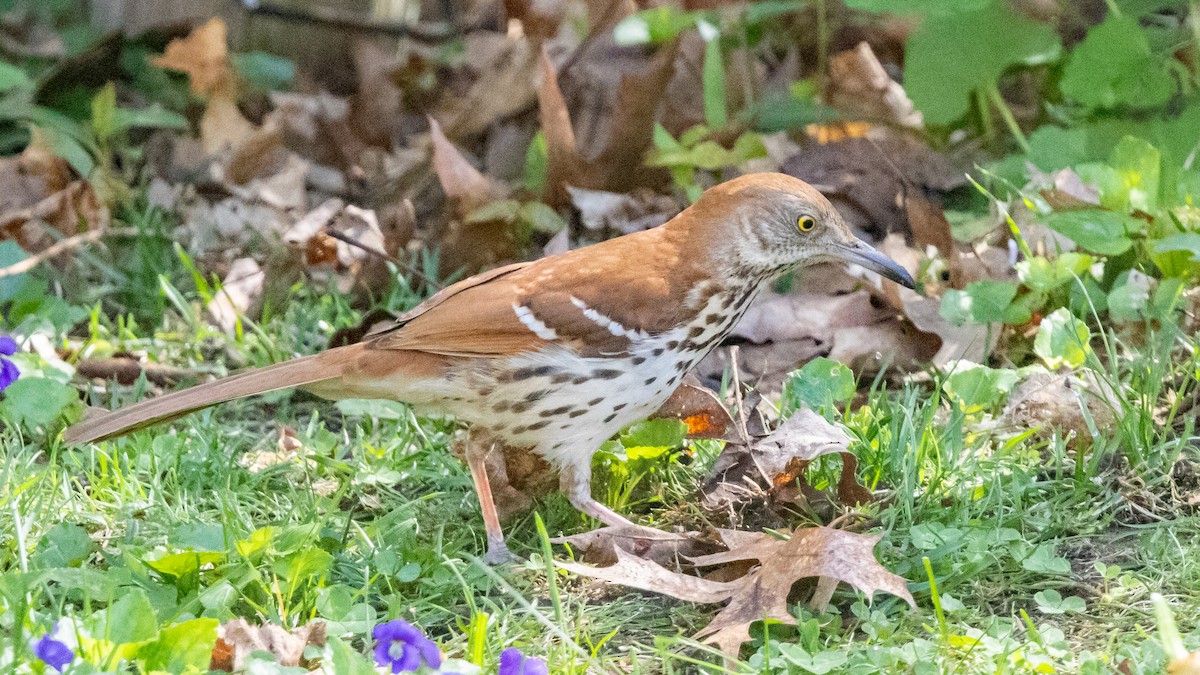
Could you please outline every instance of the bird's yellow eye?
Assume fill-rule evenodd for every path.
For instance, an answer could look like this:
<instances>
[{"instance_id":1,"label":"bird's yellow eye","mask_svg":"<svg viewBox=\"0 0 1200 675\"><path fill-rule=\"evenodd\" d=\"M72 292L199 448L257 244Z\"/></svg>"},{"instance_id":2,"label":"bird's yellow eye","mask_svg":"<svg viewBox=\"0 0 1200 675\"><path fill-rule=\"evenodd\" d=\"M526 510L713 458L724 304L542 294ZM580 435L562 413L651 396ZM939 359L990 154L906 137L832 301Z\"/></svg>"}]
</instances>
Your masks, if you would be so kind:
<instances>
[{"instance_id":1,"label":"bird's yellow eye","mask_svg":"<svg viewBox=\"0 0 1200 675\"><path fill-rule=\"evenodd\" d=\"M808 232L814 228L815 224L815 219L805 216L798 219L797 224L798 229L802 232Z\"/></svg>"}]
</instances>

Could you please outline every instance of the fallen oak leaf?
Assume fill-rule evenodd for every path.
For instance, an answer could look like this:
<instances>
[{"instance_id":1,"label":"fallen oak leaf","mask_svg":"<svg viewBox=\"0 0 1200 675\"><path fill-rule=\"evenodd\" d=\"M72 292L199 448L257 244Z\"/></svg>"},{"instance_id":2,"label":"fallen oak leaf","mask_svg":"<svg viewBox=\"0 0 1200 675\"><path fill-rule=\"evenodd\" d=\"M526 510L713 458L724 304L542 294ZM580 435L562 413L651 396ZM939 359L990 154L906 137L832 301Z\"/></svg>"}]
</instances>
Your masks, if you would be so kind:
<instances>
[{"instance_id":1,"label":"fallen oak leaf","mask_svg":"<svg viewBox=\"0 0 1200 675\"><path fill-rule=\"evenodd\" d=\"M838 490L840 499L845 503L862 503L870 501L870 491L858 484L854 473L857 465L855 456L848 450L851 439L845 432L811 410L803 409L793 414L770 434L749 445L729 443L717 459L702 489L705 504L714 508L744 501L755 492L750 486L757 485L763 489L773 489L802 480L809 463L818 457L827 454L840 453L843 458L843 468Z\"/></svg>"},{"instance_id":2,"label":"fallen oak leaf","mask_svg":"<svg viewBox=\"0 0 1200 675\"><path fill-rule=\"evenodd\" d=\"M255 652L267 652L274 656L279 665L294 667L301 664L305 647L312 645L320 647L326 643L326 624L320 620L289 630L270 624L255 626L240 618L228 622L218 628L218 636L211 655L210 669L228 672L242 671L248 657Z\"/></svg>"},{"instance_id":3,"label":"fallen oak leaf","mask_svg":"<svg viewBox=\"0 0 1200 675\"><path fill-rule=\"evenodd\" d=\"M577 88L585 94L600 92L601 96L592 96L587 102L594 103L596 98L602 98L595 110L582 110L577 106L574 115L569 109L559 75L543 46L540 61L542 80L538 93L539 117L547 145L547 172L543 201L553 207L567 206L571 200L567 185L594 190L627 191L644 184L647 171L643 170L643 155L651 145L656 113L673 71L677 41L651 51L642 50L642 58L631 67L615 69L607 63L602 67L593 66L589 73L605 78L601 81L584 81ZM572 66L573 75L587 70L578 59ZM600 59L605 51L592 48L587 51L591 58ZM580 121L585 112L594 113L586 120ZM587 135L576 132L576 128L588 131ZM610 81L615 72L615 87Z\"/></svg>"},{"instance_id":4,"label":"fallen oak leaf","mask_svg":"<svg viewBox=\"0 0 1200 675\"><path fill-rule=\"evenodd\" d=\"M695 565L706 566L756 560L761 563L743 577L733 581L720 582L670 571L651 561L641 559L620 548L615 549L616 564L605 567L594 567L577 563L555 562L559 568L581 575L698 603L729 602L708 625L694 636L716 645L731 658L736 658L742 644L749 640L749 626L758 620L773 619L792 626L797 622L786 606L793 584L803 578L817 577L845 582L870 597L880 590L893 594L915 607L905 579L886 570L874 558L873 549L883 535L865 535L824 527L796 531L787 540L779 540L762 533L739 533L729 539L738 544L725 552L691 558Z\"/></svg>"},{"instance_id":5,"label":"fallen oak leaf","mask_svg":"<svg viewBox=\"0 0 1200 675\"><path fill-rule=\"evenodd\" d=\"M746 581L730 599L728 604L696 637L718 645L728 656L735 657L742 644L749 639L749 625L764 618L772 618L790 625L797 623L785 605L792 586L800 578L815 577L833 579L849 584L869 597L881 590L903 599L912 607L916 607L905 579L888 571L874 559L873 549L883 535L864 535L831 528L819 527L795 531L786 542L764 536L747 545L725 552L691 559L699 567L754 559L762 563L747 575Z\"/></svg>"},{"instance_id":6,"label":"fallen oak leaf","mask_svg":"<svg viewBox=\"0 0 1200 675\"><path fill-rule=\"evenodd\" d=\"M249 257L236 259L231 265L229 271L222 282L220 291L208 304L207 309L214 321L228 333L233 333L240 318L248 313L257 300L261 298L266 279L265 272L255 260Z\"/></svg>"},{"instance_id":7,"label":"fallen oak leaf","mask_svg":"<svg viewBox=\"0 0 1200 675\"><path fill-rule=\"evenodd\" d=\"M627 525L616 527L608 526L573 535L551 538L551 543L568 545L583 555L583 560L599 565L612 565L619 562L615 551L619 550L641 559L661 564L678 564L681 559L695 557L702 550L716 548L714 542L701 540L696 532L674 533L636 525Z\"/></svg>"},{"instance_id":8,"label":"fallen oak leaf","mask_svg":"<svg viewBox=\"0 0 1200 675\"><path fill-rule=\"evenodd\" d=\"M729 412L713 392L699 384L699 380L689 374L675 391L652 417L677 419L684 422L688 426L686 437L692 439L716 439L732 441L743 440L737 432L737 426Z\"/></svg>"},{"instance_id":9,"label":"fallen oak leaf","mask_svg":"<svg viewBox=\"0 0 1200 675\"><path fill-rule=\"evenodd\" d=\"M672 572L654 562L642 559L618 547L614 552L617 562L611 566L597 567L576 563L555 561L556 567L580 575L647 591L659 593L687 601L706 604L722 602L732 596L742 585L743 581L725 582L714 582L699 577Z\"/></svg>"},{"instance_id":10,"label":"fallen oak leaf","mask_svg":"<svg viewBox=\"0 0 1200 675\"><path fill-rule=\"evenodd\" d=\"M235 76L232 64L229 58L227 46L227 30L225 22L219 18L213 18L193 31L188 36L171 40L162 55L149 58L150 63L157 67L187 73L192 91L201 95L209 95L220 89L230 87L234 84Z\"/></svg>"},{"instance_id":11,"label":"fallen oak leaf","mask_svg":"<svg viewBox=\"0 0 1200 675\"><path fill-rule=\"evenodd\" d=\"M915 111L913 103L899 83L891 79L868 42L862 41L853 49L844 51L830 57L830 85L829 102L833 106L866 119L881 121L915 129L923 129L923 117L920 111Z\"/></svg>"},{"instance_id":12,"label":"fallen oak leaf","mask_svg":"<svg viewBox=\"0 0 1200 675\"><path fill-rule=\"evenodd\" d=\"M444 133L439 122L432 117L428 117L433 150L433 167L443 191L449 199L455 200L459 216L464 218L483 205L505 197L508 190L497 181L491 179L475 168L449 140Z\"/></svg>"}]
</instances>

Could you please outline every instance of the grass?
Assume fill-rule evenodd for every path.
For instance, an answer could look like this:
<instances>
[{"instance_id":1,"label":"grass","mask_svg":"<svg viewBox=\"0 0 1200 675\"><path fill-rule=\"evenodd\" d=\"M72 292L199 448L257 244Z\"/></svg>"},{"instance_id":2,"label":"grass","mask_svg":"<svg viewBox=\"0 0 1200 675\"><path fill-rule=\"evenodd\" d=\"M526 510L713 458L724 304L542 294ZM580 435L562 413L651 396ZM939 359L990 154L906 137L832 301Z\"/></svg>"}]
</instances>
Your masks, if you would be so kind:
<instances>
[{"instance_id":1,"label":"grass","mask_svg":"<svg viewBox=\"0 0 1200 675\"><path fill-rule=\"evenodd\" d=\"M355 650L366 652L371 626L399 616L421 626L448 653L494 668L501 650L511 645L552 662L553 672L726 673L716 653L688 639L716 609L598 585L551 570L533 514L522 515L507 527L510 544L529 563L493 570L480 565L485 540L468 474L448 448L456 427L450 420L418 419L400 404L363 409L298 394L276 394L226 405L114 441L70 449L50 435L8 427L0 438L0 547L0 665L22 673L29 642L65 616L94 631L119 600L153 610L154 622L139 639L199 617L242 618L293 627L321 618ZM760 625L735 672L1095 672L1159 673L1165 662L1150 604L1151 593L1165 595L1190 649L1200 647L1200 522L1188 500L1200 492L1193 413L1183 408L1196 393L1197 357L1175 336L1098 370L1098 376L1123 384L1125 413L1084 452L1057 435L1004 425L993 409L965 413L927 384L873 391L863 406L835 412L855 435L860 477L883 498L861 510L864 528L885 534L875 552L886 567L908 579L919 608L879 595L873 604L843 588L822 615L796 604L797 627ZM355 319L342 298L298 287L284 312L231 340L191 317L168 320L149 339L103 319L93 323L89 350L143 349L166 361L207 366L214 353L251 365L319 344L321 336ZM721 519L695 506L697 485L719 448L700 442L689 465L667 458L604 472L596 494L620 495L623 507L647 523L697 525ZM238 460L276 449L277 424L290 424L311 455L252 472ZM557 494L535 505L550 536L591 527ZM87 653L99 669L117 667L119 649L100 642ZM817 486L836 480L837 462L819 463L810 477ZM791 525L814 524L810 513L791 516Z\"/></svg>"}]
</instances>

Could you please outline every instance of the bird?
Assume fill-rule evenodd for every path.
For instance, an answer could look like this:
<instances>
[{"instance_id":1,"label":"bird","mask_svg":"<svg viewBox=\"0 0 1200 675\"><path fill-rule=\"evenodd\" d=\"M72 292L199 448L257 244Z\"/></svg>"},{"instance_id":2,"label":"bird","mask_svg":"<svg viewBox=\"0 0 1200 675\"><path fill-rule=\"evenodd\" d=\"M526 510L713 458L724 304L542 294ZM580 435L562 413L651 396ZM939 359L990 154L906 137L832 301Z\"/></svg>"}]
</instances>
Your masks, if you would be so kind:
<instances>
[{"instance_id":1,"label":"bird","mask_svg":"<svg viewBox=\"0 0 1200 675\"><path fill-rule=\"evenodd\" d=\"M914 283L908 272L855 235L828 200L807 183L781 173L747 174L710 187L689 207L663 225L532 261L501 266L454 283L358 342L236 374L88 417L63 431L66 443L100 442L226 401L285 388L299 388L328 399L373 398L405 402L418 414L452 415L467 425L463 452L480 504L487 537L486 562L499 564L515 558L506 544L484 465L489 453L503 447L528 448L560 471L560 487L576 509L612 527L637 527L591 495L591 459L601 445L621 429L656 412L688 372L729 334L764 285L781 274L820 263L852 263L912 289Z\"/></svg>"}]
</instances>

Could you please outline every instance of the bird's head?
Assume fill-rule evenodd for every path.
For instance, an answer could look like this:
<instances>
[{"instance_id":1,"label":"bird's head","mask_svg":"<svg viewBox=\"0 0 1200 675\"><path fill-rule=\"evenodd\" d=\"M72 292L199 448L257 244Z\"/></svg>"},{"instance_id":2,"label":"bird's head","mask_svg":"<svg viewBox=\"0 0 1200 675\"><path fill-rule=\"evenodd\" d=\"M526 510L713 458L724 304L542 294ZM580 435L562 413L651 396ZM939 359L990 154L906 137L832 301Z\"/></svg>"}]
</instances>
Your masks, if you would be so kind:
<instances>
[{"instance_id":1,"label":"bird's head","mask_svg":"<svg viewBox=\"0 0 1200 675\"><path fill-rule=\"evenodd\" d=\"M915 287L912 278L904 268L855 236L834 207L822 194L804 181L779 173L755 173L731 180L707 190L692 208L699 221L734 229L721 237L730 246L722 254L730 257L732 262L766 273L781 272L824 262L854 263L910 288Z\"/></svg>"}]
</instances>

